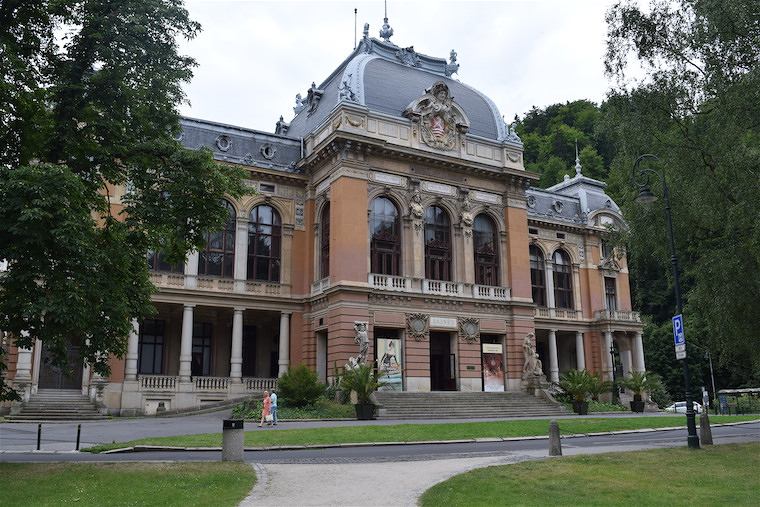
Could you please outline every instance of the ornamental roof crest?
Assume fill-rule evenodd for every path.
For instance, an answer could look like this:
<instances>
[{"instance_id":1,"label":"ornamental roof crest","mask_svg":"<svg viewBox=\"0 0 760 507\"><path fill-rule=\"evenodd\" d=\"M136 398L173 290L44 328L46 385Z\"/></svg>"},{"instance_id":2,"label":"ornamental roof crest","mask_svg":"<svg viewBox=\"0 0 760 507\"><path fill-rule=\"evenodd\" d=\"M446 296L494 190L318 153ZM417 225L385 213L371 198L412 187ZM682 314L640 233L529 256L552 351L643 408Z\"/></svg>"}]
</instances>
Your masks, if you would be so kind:
<instances>
[{"instance_id":1,"label":"ornamental roof crest","mask_svg":"<svg viewBox=\"0 0 760 507\"><path fill-rule=\"evenodd\" d=\"M452 150L456 147L459 136L463 136L469 129L470 122L463 110L453 99L447 85L442 81L438 81L425 91L425 95L415 100L407 106L403 113L405 117L410 118L412 122L418 124L422 140L428 145L434 148L444 150Z\"/></svg>"}]
</instances>

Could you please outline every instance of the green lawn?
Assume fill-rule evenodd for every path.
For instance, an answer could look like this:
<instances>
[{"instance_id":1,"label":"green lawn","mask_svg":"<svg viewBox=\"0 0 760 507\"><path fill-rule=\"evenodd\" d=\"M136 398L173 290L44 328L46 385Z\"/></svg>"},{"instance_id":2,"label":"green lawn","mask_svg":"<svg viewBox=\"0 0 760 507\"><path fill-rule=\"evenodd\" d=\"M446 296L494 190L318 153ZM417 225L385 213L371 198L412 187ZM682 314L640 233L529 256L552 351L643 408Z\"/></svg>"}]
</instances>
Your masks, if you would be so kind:
<instances>
[{"instance_id":1,"label":"green lawn","mask_svg":"<svg viewBox=\"0 0 760 507\"><path fill-rule=\"evenodd\" d=\"M182 507L199 506L233 506L238 504L248 493L255 483L256 477L252 468L244 463L209 463L153 464L16 464L0 463L0 504L17 507L26 506L38 507L67 505L88 506L178 506Z\"/></svg>"},{"instance_id":2,"label":"green lawn","mask_svg":"<svg viewBox=\"0 0 760 507\"><path fill-rule=\"evenodd\" d=\"M534 436L548 434L548 419L529 419L488 422L349 426L302 429L291 429L255 428L246 432L245 442L246 446L267 446L378 442L400 442L438 440L453 440L479 438ZM685 416L641 416L625 418L602 418L564 419L558 420L562 434L572 434L660 427L685 426ZM221 433L146 438L129 442L102 445L84 450L94 452L135 445L160 445L190 447L221 447ZM755 420L758 416L713 416L710 421L714 423Z\"/></svg>"},{"instance_id":3,"label":"green lawn","mask_svg":"<svg viewBox=\"0 0 760 507\"><path fill-rule=\"evenodd\" d=\"M431 488L420 499L420 506L539 505L566 506L585 505L639 505L643 506L704 505L760 506L760 444L754 444L708 446L698 451L683 448L572 457L489 467L458 475Z\"/></svg>"}]
</instances>

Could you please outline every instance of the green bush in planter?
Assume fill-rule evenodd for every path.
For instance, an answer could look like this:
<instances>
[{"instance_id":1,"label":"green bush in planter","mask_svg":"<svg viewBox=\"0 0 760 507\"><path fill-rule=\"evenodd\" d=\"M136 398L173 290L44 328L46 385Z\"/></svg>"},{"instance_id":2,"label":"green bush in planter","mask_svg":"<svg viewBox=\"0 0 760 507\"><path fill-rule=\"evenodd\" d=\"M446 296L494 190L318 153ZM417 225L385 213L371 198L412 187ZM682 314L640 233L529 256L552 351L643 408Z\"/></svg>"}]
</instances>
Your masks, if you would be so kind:
<instances>
[{"instance_id":1,"label":"green bush in planter","mask_svg":"<svg viewBox=\"0 0 760 507\"><path fill-rule=\"evenodd\" d=\"M558 385L574 402L584 402L588 397L593 380L591 375L585 370L570 370L561 376Z\"/></svg>"},{"instance_id":2,"label":"green bush in planter","mask_svg":"<svg viewBox=\"0 0 760 507\"><path fill-rule=\"evenodd\" d=\"M589 393L593 401L599 401L599 396L603 394L611 392L613 384L611 381L603 380L600 374L596 373L594 374L589 374L590 378Z\"/></svg>"},{"instance_id":3,"label":"green bush in planter","mask_svg":"<svg viewBox=\"0 0 760 507\"><path fill-rule=\"evenodd\" d=\"M662 383L658 375L650 372L631 372L620 382L624 387L632 391L634 395L634 400L638 401L641 400L643 392L651 391L659 389Z\"/></svg>"},{"instance_id":4,"label":"green bush in planter","mask_svg":"<svg viewBox=\"0 0 760 507\"><path fill-rule=\"evenodd\" d=\"M371 394L385 383L378 380L377 373L372 364L364 363L352 369L346 368L340 377L339 386L341 390L348 393L352 392L356 392L358 404L366 404L371 403Z\"/></svg>"},{"instance_id":5,"label":"green bush in planter","mask_svg":"<svg viewBox=\"0 0 760 507\"><path fill-rule=\"evenodd\" d=\"M317 399L325 392L325 385L318 381L317 374L302 364L288 370L278 381L278 394L288 405L296 407L301 407L314 404Z\"/></svg>"}]
</instances>

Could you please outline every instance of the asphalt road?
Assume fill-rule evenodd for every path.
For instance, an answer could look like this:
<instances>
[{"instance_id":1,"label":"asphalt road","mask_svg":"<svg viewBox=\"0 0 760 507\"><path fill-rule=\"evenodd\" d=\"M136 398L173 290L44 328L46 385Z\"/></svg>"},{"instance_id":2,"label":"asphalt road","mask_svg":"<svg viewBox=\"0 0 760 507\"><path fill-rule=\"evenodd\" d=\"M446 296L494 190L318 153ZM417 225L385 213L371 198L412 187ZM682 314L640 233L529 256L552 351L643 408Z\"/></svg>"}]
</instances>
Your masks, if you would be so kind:
<instances>
[{"instance_id":1,"label":"asphalt road","mask_svg":"<svg viewBox=\"0 0 760 507\"><path fill-rule=\"evenodd\" d=\"M257 463L301 464L370 463L396 461L424 461L438 459L467 458L526 453L535 455L548 450L547 440L526 440L521 441L410 445L391 446L373 445L364 446L280 451L246 451L245 461ZM564 438L562 442L567 454L602 452L686 446L686 429L674 430L589 437ZM114 454L66 453L47 453L43 451L31 453L6 453L0 454L0 462L105 462L154 461L216 461L220 459L220 451L150 452ZM713 427L713 438L718 444L760 442L760 422L733 426Z\"/></svg>"}]
</instances>

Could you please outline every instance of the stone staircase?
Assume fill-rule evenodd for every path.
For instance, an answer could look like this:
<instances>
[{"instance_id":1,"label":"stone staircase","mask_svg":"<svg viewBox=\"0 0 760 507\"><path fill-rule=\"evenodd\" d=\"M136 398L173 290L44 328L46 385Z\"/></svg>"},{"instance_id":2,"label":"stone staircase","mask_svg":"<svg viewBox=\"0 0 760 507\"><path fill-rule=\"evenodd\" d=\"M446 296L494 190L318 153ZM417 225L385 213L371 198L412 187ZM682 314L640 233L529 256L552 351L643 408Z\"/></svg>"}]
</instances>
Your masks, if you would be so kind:
<instances>
[{"instance_id":1,"label":"stone staircase","mask_svg":"<svg viewBox=\"0 0 760 507\"><path fill-rule=\"evenodd\" d=\"M100 413L98 406L79 390L47 389L40 389L37 393L32 395L29 401L22 404L19 410L6 417L7 421L51 421L94 420L107 419L107 416Z\"/></svg>"},{"instance_id":2,"label":"stone staircase","mask_svg":"<svg viewBox=\"0 0 760 507\"><path fill-rule=\"evenodd\" d=\"M464 418L545 417L550 416L571 415L562 405L524 393L514 392L385 392L376 392L376 398L379 405L377 412L379 419L441 419Z\"/></svg>"}]
</instances>

